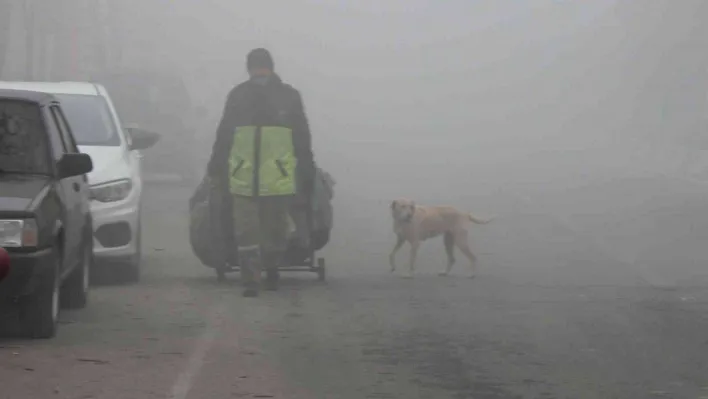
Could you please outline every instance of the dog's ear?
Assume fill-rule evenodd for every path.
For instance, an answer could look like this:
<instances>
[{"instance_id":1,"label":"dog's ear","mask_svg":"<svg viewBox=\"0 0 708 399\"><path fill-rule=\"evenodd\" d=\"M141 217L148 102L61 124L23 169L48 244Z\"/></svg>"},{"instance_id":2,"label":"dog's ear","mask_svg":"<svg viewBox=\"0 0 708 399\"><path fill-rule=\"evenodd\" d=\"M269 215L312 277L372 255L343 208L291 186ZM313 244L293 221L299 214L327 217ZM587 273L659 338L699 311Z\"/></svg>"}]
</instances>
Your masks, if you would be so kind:
<instances>
[{"instance_id":1,"label":"dog's ear","mask_svg":"<svg viewBox=\"0 0 708 399\"><path fill-rule=\"evenodd\" d=\"M397 202L396 200L393 200L390 205L391 210L394 210L396 208Z\"/></svg>"}]
</instances>

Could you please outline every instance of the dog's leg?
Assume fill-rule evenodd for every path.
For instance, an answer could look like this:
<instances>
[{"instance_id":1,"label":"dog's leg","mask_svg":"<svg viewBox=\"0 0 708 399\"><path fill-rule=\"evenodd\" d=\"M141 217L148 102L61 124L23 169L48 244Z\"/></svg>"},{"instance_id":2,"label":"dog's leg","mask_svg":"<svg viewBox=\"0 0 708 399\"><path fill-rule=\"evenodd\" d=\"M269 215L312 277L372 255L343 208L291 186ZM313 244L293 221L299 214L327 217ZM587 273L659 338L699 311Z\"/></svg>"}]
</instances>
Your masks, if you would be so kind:
<instances>
[{"instance_id":1,"label":"dog's leg","mask_svg":"<svg viewBox=\"0 0 708 399\"><path fill-rule=\"evenodd\" d=\"M471 271L470 278L476 277L477 271L477 261L476 257L472 252L469 247L468 238L468 234L466 230L460 230L455 236L455 243L462 253L467 257L470 262Z\"/></svg>"},{"instance_id":2,"label":"dog's leg","mask_svg":"<svg viewBox=\"0 0 708 399\"><path fill-rule=\"evenodd\" d=\"M397 241L389 257L390 268L390 272L392 273L394 272L396 268L395 261L395 256L398 251L401 247L405 241L404 237L397 235Z\"/></svg>"},{"instance_id":3,"label":"dog's leg","mask_svg":"<svg viewBox=\"0 0 708 399\"><path fill-rule=\"evenodd\" d=\"M409 278L413 278L415 273L415 264L418 250L420 245L420 241L411 241L411 244L409 270L406 276L404 277Z\"/></svg>"},{"instance_id":4,"label":"dog's leg","mask_svg":"<svg viewBox=\"0 0 708 399\"><path fill-rule=\"evenodd\" d=\"M451 269L455 262L454 251L455 243L453 234L449 232L446 232L443 237L443 239L447 256L447 265L445 270L439 273L440 276L446 276L450 274Z\"/></svg>"}]
</instances>

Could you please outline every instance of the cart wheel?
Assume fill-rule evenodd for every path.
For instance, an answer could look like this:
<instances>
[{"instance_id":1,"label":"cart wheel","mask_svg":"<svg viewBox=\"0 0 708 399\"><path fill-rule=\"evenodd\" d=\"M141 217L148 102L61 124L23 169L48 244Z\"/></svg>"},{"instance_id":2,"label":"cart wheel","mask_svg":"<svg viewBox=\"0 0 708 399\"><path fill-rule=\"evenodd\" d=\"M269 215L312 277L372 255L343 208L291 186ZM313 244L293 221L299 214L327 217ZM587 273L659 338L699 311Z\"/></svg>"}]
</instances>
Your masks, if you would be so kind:
<instances>
[{"instance_id":1,"label":"cart wheel","mask_svg":"<svg viewBox=\"0 0 708 399\"><path fill-rule=\"evenodd\" d=\"M317 261L317 268L318 280L321 281L325 281L326 277L326 272L325 259L323 258L318 258Z\"/></svg>"},{"instance_id":2,"label":"cart wheel","mask_svg":"<svg viewBox=\"0 0 708 399\"><path fill-rule=\"evenodd\" d=\"M226 280L226 274L225 269L221 268L216 268L217 281L220 282L225 282Z\"/></svg>"}]
</instances>

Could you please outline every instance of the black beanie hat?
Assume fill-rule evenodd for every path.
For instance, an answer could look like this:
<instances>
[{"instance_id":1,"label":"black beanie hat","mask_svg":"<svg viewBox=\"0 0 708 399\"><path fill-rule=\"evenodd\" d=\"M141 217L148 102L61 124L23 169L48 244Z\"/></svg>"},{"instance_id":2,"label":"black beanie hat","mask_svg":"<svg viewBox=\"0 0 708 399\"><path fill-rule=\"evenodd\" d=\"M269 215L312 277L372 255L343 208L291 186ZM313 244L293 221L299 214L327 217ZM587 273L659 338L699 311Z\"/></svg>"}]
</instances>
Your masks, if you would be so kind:
<instances>
[{"instance_id":1,"label":"black beanie hat","mask_svg":"<svg viewBox=\"0 0 708 399\"><path fill-rule=\"evenodd\" d=\"M267 68L273 70L274 68L274 63L271 55L269 51L264 48L258 48L249 52L247 59L247 69L250 70L256 68Z\"/></svg>"}]
</instances>

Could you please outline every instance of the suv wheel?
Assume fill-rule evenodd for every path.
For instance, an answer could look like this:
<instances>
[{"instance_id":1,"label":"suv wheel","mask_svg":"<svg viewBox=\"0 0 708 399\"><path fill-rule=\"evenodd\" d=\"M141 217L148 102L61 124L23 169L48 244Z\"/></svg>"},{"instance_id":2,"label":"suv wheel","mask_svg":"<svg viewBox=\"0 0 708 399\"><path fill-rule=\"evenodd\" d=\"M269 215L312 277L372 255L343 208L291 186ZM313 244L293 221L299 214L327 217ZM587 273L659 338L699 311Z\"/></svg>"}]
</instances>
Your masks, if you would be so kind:
<instances>
[{"instance_id":1,"label":"suv wheel","mask_svg":"<svg viewBox=\"0 0 708 399\"><path fill-rule=\"evenodd\" d=\"M58 249L53 252L53 266L44 279L36 288L35 292L28 297L22 308L22 313L23 319L26 323L27 331L32 338L42 338L40 339L52 338L56 334L60 305L60 288L59 273L61 261L61 253Z\"/></svg>"},{"instance_id":2,"label":"suv wheel","mask_svg":"<svg viewBox=\"0 0 708 399\"><path fill-rule=\"evenodd\" d=\"M61 291L61 303L64 307L74 309L83 308L87 305L88 301L90 285L90 274L93 264L93 250L92 245L86 244L83 252L82 259L76 270L72 274L65 283Z\"/></svg>"}]
</instances>

